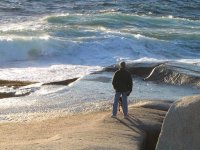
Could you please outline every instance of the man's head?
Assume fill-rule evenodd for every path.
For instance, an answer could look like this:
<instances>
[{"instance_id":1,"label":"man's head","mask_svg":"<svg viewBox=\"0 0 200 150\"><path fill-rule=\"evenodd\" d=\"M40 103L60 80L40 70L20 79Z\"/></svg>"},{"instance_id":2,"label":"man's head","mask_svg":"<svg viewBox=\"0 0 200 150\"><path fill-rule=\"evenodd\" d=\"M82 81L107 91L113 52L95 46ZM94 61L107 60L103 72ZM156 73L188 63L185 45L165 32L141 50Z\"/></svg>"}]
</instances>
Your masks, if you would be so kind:
<instances>
[{"instance_id":1,"label":"man's head","mask_svg":"<svg viewBox=\"0 0 200 150\"><path fill-rule=\"evenodd\" d=\"M126 67L126 63L123 61L119 63L119 68L120 68L124 69Z\"/></svg>"}]
</instances>

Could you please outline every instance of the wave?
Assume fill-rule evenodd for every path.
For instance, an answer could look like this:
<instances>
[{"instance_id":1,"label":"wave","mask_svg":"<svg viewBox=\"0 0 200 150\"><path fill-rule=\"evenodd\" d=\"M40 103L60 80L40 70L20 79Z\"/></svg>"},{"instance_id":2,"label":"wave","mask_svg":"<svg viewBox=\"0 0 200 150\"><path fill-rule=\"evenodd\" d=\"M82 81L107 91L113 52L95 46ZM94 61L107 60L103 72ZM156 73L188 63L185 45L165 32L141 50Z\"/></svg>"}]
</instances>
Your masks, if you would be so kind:
<instances>
[{"instance_id":1,"label":"wave","mask_svg":"<svg viewBox=\"0 0 200 150\"><path fill-rule=\"evenodd\" d=\"M110 13L91 14L85 13L67 13L46 15L30 17L28 20L20 20L19 24L13 23L9 24L3 23L0 26L0 65L4 67L10 67L14 64L15 67L26 67L30 65L34 67L41 63L47 67L52 65L59 64L91 66L99 66L104 67L123 60L131 62L143 61L147 60L154 61L185 60L192 63L194 59L198 64L200 55L199 50L199 45L200 33L198 32L200 21L186 20L174 17L161 17L149 15L143 15L127 14L116 12Z\"/></svg>"},{"instance_id":2,"label":"wave","mask_svg":"<svg viewBox=\"0 0 200 150\"><path fill-rule=\"evenodd\" d=\"M184 48L185 44L169 42L146 37L141 35L128 36L120 33L109 34L105 34L98 36L85 35L85 37L74 38L58 37L46 35L39 37L6 37L0 40L0 63L6 63L18 61L34 61L45 60L50 62L55 61L62 63L73 64L95 65L106 66L121 60L138 60L144 58L155 60L168 60L175 59L179 60L184 59L188 60L197 59L200 55L198 52L198 43L195 48L195 44L191 47L185 47Z\"/></svg>"},{"instance_id":3,"label":"wave","mask_svg":"<svg viewBox=\"0 0 200 150\"><path fill-rule=\"evenodd\" d=\"M200 20L192 20L184 18L175 17L171 15L165 16L164 16L142 15L125 13L116 12L110 11L112 12L105 12L98 14L68 14L70 13L64 14L59 14L55 15L47 16L44 18L50 23L57 23L76 24L74 23L81 24L86 24L91 25L96 23L97 21L99 24L100 25L105 23L103 22L109 21L108 23L112 24L113 22L111 21L117 21L113 23L124 25L122 24L126 23L129 23L130 25L134 25L138 23L143 23L147 25L149 22L149 24L153 24L156 27L162 25L167 27L168 26L179 24L179 26L184 26L193 25L197 27L200 21ZM116 22L119 21L121 22Z\"/></svg>"},{"instance_id":4,"label":"wave","mask_svg":"<svg viewBox=\"0 0 200 150\"><path fill-rule=\"evenodd\" d=\"M98 31L93 31L88 28L79 29L73 28L57 28L52 31L51 29L49 34L43 35L43 32L32 35L17 35L16 32L13 36L9 31L9 35L0 36L0 47L1 45L0 54L0 62L19 61L25 61L43 59L49 57L54 59L63 60L63 62L75 64L85 64L89 65L92 64L103 65L101 64L107 65L113 63L117 60L122 59L134 59L140 57L139 55L143 56L145 45L142 43L138 45L136 42L140 39L146 39L141 35L135 35L132 39L121 36L121 33L117 33L110 30L110 32L104 28L99 28Z\"/></svg>"},{"instance_id":5,"label":"wave","mask_svg":"<svg viewBox=\"0 0 200 150\"><path fill-rule=\"evenodd\" d=\"M135 27L135 29L140 28L148 28L152 29L161 28L166 29L164 28L171 29L169 28L176 29L190 29L192 30L199 29L200 20L192 20L181 18L170 16L164 16L158 17L160 16L143 15L131 14L115 12L108 12L106 13L93 14L73 13L62 13L47 15L36 16L32 16L26 19L22 17L21 16L11 20L2 20L1 19L2 23L0 26L0 31L4 31L29 30L27 31L36 30L40 30L42 29L46 31L61 28L70 26L81 27L85 27L90 26L88 27L99 26L114 29L122 29L126 27ZM16 25L16 21L17 19L17 23Z\"/></svg>"},{"instance_id":6,"label":"wave","mask_svg":"<svg viewBox=\"0 0 200 150\"><path fill-rule=\"evenodd\" d=\"M9 36L27 37L27 38L36 36L37 37L46 34L49 36L62 38L67 39L72 39L77 40L85 38L102 37L115 34L128 37L137 35L141 35L141 37L151 38L159 40L178 42L182 44L182 47L187 47L190 45L197 45L200 37L200 32L198 32L200 24L200 21L184 20L180 18L168 17L162 17L142 15L126 14L115 12L110 13L90 14L72 14L66 13L51 15L36 17L30 17L29 20L24 20L23 18L19 17L15 23L8 23L7 19L5 22L1 19L2 23L0 26L0 38L3 36ZM194 44L188 44L192 42Z\"/></svg>"},{"instance_id":7,"label":"wave","mask_svg":"<svg viewBox=\"0 0 200 150\"><path fill-rule=\"evenodd\" d=\"M22 39L21 36L18 40L18 38L12 39L14 38L5 39L1 39L0 42L1 47L0 54L0 62L18 61L22 61L31 60L37 59L42 56L51 54L52 48L50 47L47 48L46 46L48 46L50 41L44 39L46 38L43 37L26 39Z\"/></svg>"},{"instance_id":8,"label":"wave","mask_svg":"<svg viewBox=\"0 0 200 150\"><path fill-rule=\"evenodd\" d=\"M200 21L195 21L187 19L177 18L166 16L168 17L162 17L142 15L128 14L119 13L115 12L109 12L111 13L91 14L65 14L49 16L45 17L44 21L47 21L47 24L50 25L49 29L54 31L54 36L60 36L60 31L66 31L62 35L66 36L70 35L75 36L84 36L89 34L92 35L99 35L98 32L109 33L117 33L135 35L139 34L145 37L151 38L155 38L159 40L176 40L176 39L185 41L185 40L197 42L200 37L200 33L198 32L200 24ZM74 34L69 34L68 30L74 31L80 31ZM58 31L54 30L58 28Z\"/></svg>"}]
</instances>

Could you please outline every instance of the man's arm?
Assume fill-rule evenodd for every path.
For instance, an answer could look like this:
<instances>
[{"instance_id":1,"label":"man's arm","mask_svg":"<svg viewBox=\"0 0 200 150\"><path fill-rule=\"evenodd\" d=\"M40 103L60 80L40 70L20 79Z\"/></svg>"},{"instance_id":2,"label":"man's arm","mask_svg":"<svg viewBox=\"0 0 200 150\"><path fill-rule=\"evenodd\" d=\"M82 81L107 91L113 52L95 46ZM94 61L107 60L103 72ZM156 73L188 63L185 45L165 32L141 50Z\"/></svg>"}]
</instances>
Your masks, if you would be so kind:
<instances>
[{"instance_id":1,"label":"man's arm","mask_svg":"<svg viewBox=\"0 0 200 150\"><path fill-rule=\"evenodd\" d=\"M129 72L129 91L132 92L133 81L132 78L131 74Z\"/></svg>"},{"instance_id":2,"label":"man's arm","mask_svg":"<svg viewBox=\"0 0 200 150\"><path fill-rule=\"evenodd\" d=\"M116 71L114 75L113 74L112 84L114 89L116 89L117 82L117 78Z\"/></svg>"}]
</instances>

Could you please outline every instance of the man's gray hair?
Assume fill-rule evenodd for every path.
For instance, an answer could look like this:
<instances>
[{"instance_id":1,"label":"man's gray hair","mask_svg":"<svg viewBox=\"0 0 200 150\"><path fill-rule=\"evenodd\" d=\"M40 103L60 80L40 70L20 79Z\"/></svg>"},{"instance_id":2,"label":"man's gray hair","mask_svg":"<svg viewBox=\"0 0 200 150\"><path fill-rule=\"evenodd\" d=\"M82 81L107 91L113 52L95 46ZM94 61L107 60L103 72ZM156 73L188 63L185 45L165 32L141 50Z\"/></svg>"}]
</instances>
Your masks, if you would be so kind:
<instances>
[{"instance_id":1,"label":"man's gray hair","mask_svg":"<svg viewBox=\"0 0 200 150\"><path fill-rule=\"evenodd\" d=\"M121 68L125 68L126 67L126 63L123 61L119 63L119 67Z\"/></svg>"}]
</instances>

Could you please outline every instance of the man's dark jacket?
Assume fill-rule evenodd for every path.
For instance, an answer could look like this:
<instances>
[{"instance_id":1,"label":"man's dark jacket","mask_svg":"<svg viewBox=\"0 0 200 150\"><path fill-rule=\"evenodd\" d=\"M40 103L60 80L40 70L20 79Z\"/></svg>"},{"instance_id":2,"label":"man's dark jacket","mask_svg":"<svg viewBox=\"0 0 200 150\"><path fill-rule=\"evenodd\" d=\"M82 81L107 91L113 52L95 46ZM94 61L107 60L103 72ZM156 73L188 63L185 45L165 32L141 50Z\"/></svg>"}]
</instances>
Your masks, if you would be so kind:
<instances>
[{"instance_id":1,"label":"man's dark jacket","mask_svg":"<svg viewBox=\"0 0 200 150\"><path fill-rule=\"evenodd\" d=\"M130 72L122 68L121 68L117 71L116 71L113 77L112 84L114 88L116 91L117 92L129 92L127 91L131 92L132 90L132 78Z\"/></svg>"}]
</instances>

